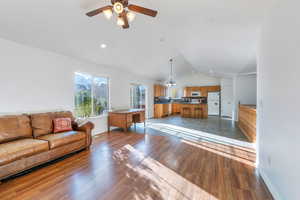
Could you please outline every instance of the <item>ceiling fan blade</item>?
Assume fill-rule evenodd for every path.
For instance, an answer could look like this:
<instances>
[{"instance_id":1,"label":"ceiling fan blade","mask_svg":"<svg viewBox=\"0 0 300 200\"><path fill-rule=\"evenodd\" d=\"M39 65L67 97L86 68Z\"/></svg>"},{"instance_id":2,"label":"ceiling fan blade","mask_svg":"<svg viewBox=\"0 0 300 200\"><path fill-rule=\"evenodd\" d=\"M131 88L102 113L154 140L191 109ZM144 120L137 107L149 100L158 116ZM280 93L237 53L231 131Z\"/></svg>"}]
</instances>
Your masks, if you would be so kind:
<instances>
[{"instance_id":1,"label":"ceiling fan blade","mask_svg":"<svg viewBox=\"0 0 300 200\"><path fill-rule=\"evenodd\" d=\"M111 6L104 6L106 7L99 8L90 12L89 12L86 14L87 16L92 17L98 14L99 14L105 10L114 8Z\"/></svg>"},{"instance_id":2,"label":"ceiling fan blade","mask_svg":"<svg viewBox=\"0 0 300 200\"><path fill-rule=\"evenodd\" d=\"M128 5L128 9L132 11L140 13L146 15L153 17L155 17L156 16L158 12L157 11L146 8L131 4L132 5Z\"/></svg>"},{"instance_id":3,"label":"ceiling fan blade","mask_svg":"<svg viewBox=\"0 0 300 200\"><path fill-rule=\"evenodd\" d=\"M123 11L120 16L121 16L124 22L124 25L122 26L124 29L128 29L129 28L129 24L127 16L127 12L125 11Z\"/></svg>"}]
</instances>

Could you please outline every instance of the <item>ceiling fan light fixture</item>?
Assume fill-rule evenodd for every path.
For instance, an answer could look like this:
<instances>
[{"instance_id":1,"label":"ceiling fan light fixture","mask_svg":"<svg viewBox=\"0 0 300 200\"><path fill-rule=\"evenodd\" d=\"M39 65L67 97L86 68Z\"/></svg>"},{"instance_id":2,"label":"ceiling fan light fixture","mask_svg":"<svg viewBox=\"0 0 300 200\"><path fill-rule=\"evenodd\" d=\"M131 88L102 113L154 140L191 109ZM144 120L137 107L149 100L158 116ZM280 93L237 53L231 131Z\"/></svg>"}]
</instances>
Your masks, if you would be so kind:
<instances>
[{"instance_id":1,"label":"ceiling fan light fixture","mask_svg":"<svg viewBox=\"0 0 300 200\"><path fill-rule=\"evenodd\" d=\"M167 87L171 87L176 86L176 82L172 80L171 80L167 82L166 85Z\"/></svg>"},{"instance_id":2,"label":"ceiling fan light fixture","mask_svg":"<svg viewBox=\"0 0 300 200\"><path fill-rule=\"evenodd\" d=\"M108 19L112 19L111 18L113 14L111 9L107 9L103 11L104 16Z\"/></svg>"},{"instance_id":3,"label":"ceiling fan light fixture","mask_svg":"<svg viewBox=\"0 0 300 200\"><path fill-rule=\"evenodd\" d=\"M123 12L124 8L123 4L119 2L115 2L117 3L114 3L113 8L114 10L117 14L121 14Z\"/></svg>"},{"instance_id":4,"label":"ceiling fan light fixture","mask_svg":"<svg viewBox=\"0 0 300 200\"><path fill-rule=\"evenodd\" d=\"M136 13L139 13L148 16L152 17L156 17L158 11L147 8L129 3L130 0L110 0L111 4L95 9L86 13L87 17L93 17L99 14L103 14L105 18L110 19L115 15L116 15L117 19L117 24L123 28L123 29L127 29L130 27L130 23L128 22L132 22L135 18Z\"/></svg>"},{"instance_id":5,"label":"ceiling fan light fixture","mask_svg":"<svg viewBox=\"0 0 300 200\"><path fill-rule=\"evenodd\" d=\"M127 17L130 23L131 22L135 19L135 13L131 12L127 12Z\"/></svg>"},{"instance_id":6,"label":"ceiling fan light fixture","mask_svg":"<svg viewBox=\"0 0 300 200\"><path fill-rule=\"evenodd\" d=\"M107 45L103 43L102 45L101 43L101 48L104 49L108 46Z\"/></svg>"},{"instance_id":7,"label":"ceiling fan light fixture","mask_svg":"<svg viewBox=\"0 0 300 200\"><path fill-rule=\"evenodd\" d=\"M122 17L118 17L117 20L117 25L122 26L125 24L124 19L123 21Z\"/></svg>"}]
</instances>

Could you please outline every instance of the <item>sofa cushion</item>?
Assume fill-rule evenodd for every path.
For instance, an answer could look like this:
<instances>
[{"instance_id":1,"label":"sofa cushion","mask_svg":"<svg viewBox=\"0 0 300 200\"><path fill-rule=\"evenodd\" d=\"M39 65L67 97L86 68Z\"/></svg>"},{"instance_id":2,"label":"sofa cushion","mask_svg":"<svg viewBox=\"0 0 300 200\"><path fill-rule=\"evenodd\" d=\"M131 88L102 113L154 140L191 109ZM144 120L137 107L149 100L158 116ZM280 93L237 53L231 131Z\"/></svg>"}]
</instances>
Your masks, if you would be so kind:
<instances>
[{"instance_id":1,"label":"sofa cushion","mask_svg":"<svg viewBox=\"0 0 300 200\"><path fill-rule=\"evenodd\" d=\"M53 120L56 118L71 118L72 122L75 120L72 114L72 112L68 111L64 111L60 112L51 112L45 113L31 114L31 122L33 130L33 134L35 138L40 136L45 135L52 133L53 133Z\"/></svg>"},{"instance_id":2,"label":"sofa cushion","mask_svg":"<svg viewBox=\"0 0 300 200\"><path fill-rule=\"evenodd\" d=\"M31 122L33 130L33 135L36 137L43 135L45 135L53 132L53 126L51 113L41 113L37 114L32 114L31 117Z\"/></svg>"},{"instance_id":3,"label":"sofa cushion","mask_svg":"<svg viewBox=\"0 0 300 200\"><path fill-rule=\"evenodd\" d=\"M18 139L25 138L31 138L32 136L32 129L30 123L30 118L26 115L13 115L9 116L1 116L0 119L0 144Z\"/></svg>"},{"instance_id":4,"label":"sofa cushion","mask_svg":"<svg viewBox=\"0 0 300 200\"><path fill-rule=\"evenodd\" d=\"M31 156L39 153L44 152L49 150L49 146L47 141L40 140L34 139L20 139L18 140L17 140L1 144L0 145L0 166L1 166L19 159Z\"/></svg>"},{"instance_id":5,"label":"sofa cushion","mask_svg":"<svg viewBox=\"0 0 300 200\"><path fill-rule=\"evenodd\" d=\"M74 130L72 128L72 123L71 118L57 118L53 120L54 126L54 131L52 132L57 133L63 132L70 131Z\"/></svg>"},{"instance_id":6,"label":"sofa cushion","mask_svg":"<svg viewBox=\"0 0 300 200\"><path fill-rule=\"evenodd\" d=\"M38 137L38 139L43 140L45 140L49 142L50 149L53 149L67 144L81 140L83 140L86 138L86 134L85 132L77 131L70 131L66 132L49 134L42 136Z\"/></svg>"}]
</instances>

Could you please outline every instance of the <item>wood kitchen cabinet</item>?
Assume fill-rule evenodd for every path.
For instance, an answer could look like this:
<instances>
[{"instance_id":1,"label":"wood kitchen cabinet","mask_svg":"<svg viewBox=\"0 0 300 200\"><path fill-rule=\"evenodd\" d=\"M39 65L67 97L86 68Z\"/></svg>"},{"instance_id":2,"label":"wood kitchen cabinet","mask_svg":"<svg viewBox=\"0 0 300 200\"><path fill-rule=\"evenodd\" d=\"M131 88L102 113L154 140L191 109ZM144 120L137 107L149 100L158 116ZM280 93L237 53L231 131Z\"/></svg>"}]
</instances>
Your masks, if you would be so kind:
<instances>
[{"instance_id":1,"label":"wood kitchen cabinet","mask_svg":"<svg viewBox=\"0 0 300 200\"><path fill-rule=\"evenodd\" d=\"M171 114L171 104L155 104L154 107L154 117L156 118L160 118L168 116Z\"/></svg>"},{"instance_id":2,"label":"wood kitchen cabinet","mask_svg":"<svg viewBox=\"0 0 300 200\"><path fill-rule=\"evenodd\" d=\"M190 97L192 96L192 92L200 92L202 97L206 97L208 96L208 92L217 92L221 90L220 86L203 86L199 87L185 87L184 92L184 96L186 97Z\"/></svg>"},{"instance_id":3,"label":"wood kitchen cabinet","mask_svg":"<svg viewBox=\"0 0 300 200\"><path fill-rule=\"evenodd\" d=\"M165 116L169 116L171 113L171 104L163 104L163 115Z\"/></svg>"},{"instance_id":4,"label":"wood kitchen cabinet","mask_svg":"<svg viewBox=\"0 0 300 200\"><path fill-rule=\"evenodd\" d=\"M163 85L154 85L154 95L155 97L159 97L166 96L166 93L167 87Z\"/></svg>"},{"instance_id":5,"label":"wood kitchen cabinet","mask_svg":"<svg viewBox=\"0 0 300 200\"><path fill-rule=\"evenodd\" d=\"M208 117L208 105L206 104L182 104L181 107L181 117L190 118L198 118L207 119Z\"/></svg>"},{"instance_id":6,"label":"wood kitchen cabinet","mask_svg":"<svg viewBox=\"0 0 300 200\"><path fill-rule=\"evenodd\" d=\"M172 111L171 112L174 116L176 114L180 114L181 110L181 104L177 103L173 103L172 106Z\"/></svg>"}]
</instances>

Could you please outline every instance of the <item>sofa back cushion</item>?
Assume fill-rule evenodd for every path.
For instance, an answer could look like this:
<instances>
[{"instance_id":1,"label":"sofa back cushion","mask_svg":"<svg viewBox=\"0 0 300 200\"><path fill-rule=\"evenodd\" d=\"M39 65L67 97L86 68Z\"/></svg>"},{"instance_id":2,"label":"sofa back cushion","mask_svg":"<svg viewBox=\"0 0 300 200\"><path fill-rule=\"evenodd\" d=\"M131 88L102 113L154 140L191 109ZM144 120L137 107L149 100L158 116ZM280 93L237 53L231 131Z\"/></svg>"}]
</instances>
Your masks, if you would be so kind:
<instances>
[{"instance_id":1,"label":"sofa back cushion","mask_svg":"<svg viewBox=\"0 0 300 200\"><path fill-rule=\"evenodd\" d=\"M52 133L53 128L52 117L51 113L39 113L37 114L31 114L31 123L33 131L34 138L35 137L36 137Z\"/></svg>"},{"instance_id":2,"label":"sofa back cushion","mask_svg":"<svg viewBox=\"0 0 300 200\"><path fill-rule=\"evenodd\" d=\"M51 112L45 113L31 114L31 122L33 130L33 134L35 138L36 137L53 133L53 120L56 118L71 118L72 122L75 120L72 114L73 113L68 111L65 111L61 112Z\"/></svg>"},{"instance_id":3,"label":"sofa back cushion","mask_svg":"<svg viewBox=\"0 0 300 200\"><path fill-rule=\"evenodd\" d=\"M13 115L9 116L1 116L0 119L0 143L3 143L11 141L18 139L27 138L32 138L32 129L30 124L30 120L29 116L25 115Z\"/></svg>"},{"instance_id":4,"label":"sofa back cushion","mask_svg":"<svg viewBox=\"0 0 300 200\"><path fill-rule=\"evenodd\" d=\"M74 116L73 116L72 112L68 111L64 111L60 112L56 112L52 113L54 118L71 118L72 122L76 121L75 120Z\"/></svg>"}]
</instances>

